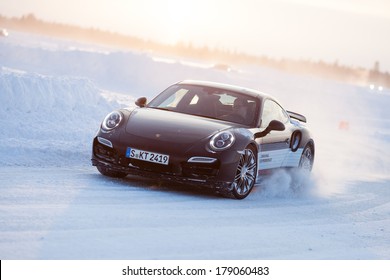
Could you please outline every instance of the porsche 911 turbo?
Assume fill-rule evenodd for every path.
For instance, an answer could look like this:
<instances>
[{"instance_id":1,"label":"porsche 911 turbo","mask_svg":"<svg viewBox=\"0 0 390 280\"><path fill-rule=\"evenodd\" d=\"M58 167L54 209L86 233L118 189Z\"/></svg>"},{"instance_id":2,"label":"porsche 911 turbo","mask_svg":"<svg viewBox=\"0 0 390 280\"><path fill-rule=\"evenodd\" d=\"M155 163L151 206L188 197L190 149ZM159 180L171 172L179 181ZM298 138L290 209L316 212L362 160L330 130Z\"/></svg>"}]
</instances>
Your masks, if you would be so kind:
<instances>
[{"instance_id":1,"label":"porsche 911 turbo","mask_svg":"<svg viewBox=\"0 0 390 280\"><path fill-rule=\"evenodd\" d=\"M145 97L138 98L134 107L116 110L108 114L103 121L97 134L93 140L92 163L102 175L113 177L124 177L129 174L159 179L209 187L228 197L242 199L248 196L258 179L273 170L280 168L300 168L311 172L315 151L314 142L306 125L306 119L303 115L285 110L275 98L256 90L230 85L211 82L185 80L172 85L148 102Z\"/></svg>"}]
</instances>

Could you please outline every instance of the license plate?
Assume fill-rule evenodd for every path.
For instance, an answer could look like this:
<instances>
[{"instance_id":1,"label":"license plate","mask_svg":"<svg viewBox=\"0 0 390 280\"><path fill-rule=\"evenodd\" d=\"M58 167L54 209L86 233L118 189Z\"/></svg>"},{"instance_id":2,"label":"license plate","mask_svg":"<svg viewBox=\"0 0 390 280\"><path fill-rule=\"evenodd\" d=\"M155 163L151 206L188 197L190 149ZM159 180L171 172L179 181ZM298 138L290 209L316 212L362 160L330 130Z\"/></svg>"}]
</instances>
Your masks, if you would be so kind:
<instances>
[{"instance_id":1,"label":"license plate","mask_svg":"<svg viewBox=\"0 0 390 280\"><path fill-rule=\"evenodd\" d=\"M135 149L128 147L126 151L126 157L140 160L159 164L168 165L169 161L169 155L166 155L152 152Z\"/></svg>"}]
</instances>

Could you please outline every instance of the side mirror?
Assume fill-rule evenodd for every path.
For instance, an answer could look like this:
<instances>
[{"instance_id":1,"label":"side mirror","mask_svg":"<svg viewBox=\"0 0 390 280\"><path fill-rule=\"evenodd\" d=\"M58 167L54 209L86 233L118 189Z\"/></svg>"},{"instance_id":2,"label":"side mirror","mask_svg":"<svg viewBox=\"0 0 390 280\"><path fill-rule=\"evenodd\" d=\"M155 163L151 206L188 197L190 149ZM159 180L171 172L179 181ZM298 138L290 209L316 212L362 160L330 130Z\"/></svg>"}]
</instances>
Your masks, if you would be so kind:
<instances>
[{"instance_id":1,"label":"side mirror","mask_svg":"<svg viewBox=\"0 0 390 280\"><path fill-rule=\"evenodd\" d=\"M264 131L255 133L254 136L256 138L254 139L263 137L270 133L272 131L284 131L285 129L285 125L281 122L276 120L272 120Z\"/></svg>"},{"instance_id":2,"label":"side mirror","mask_svg":"<svg viewBox=\"0 0 390 280\"><path fill-rule=\"evenodd\" d=\"M135 103L136 105L141 108L146 106L147 100L147 98L145 97L141 97L139 98L135 101Z\"/></svg>"}]
</instances>

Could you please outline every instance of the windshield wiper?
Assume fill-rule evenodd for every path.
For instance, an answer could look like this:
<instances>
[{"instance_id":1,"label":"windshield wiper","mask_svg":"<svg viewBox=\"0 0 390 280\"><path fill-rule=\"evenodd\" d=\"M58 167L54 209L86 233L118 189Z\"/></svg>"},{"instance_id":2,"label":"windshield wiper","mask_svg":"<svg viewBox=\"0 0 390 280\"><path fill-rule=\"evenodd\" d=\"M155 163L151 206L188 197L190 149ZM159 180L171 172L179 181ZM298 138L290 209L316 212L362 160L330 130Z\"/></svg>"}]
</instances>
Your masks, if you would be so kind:
<instances>
[{"instance_id":1,"label":"windshield wiper","mask_svg":"<svg viewBox=\"0 0 390 280\"><path fill-rule=\"evenodd\" d=\"M192 115L206 118L218 120L222 120L217 117L210 116L208 115L196 114L192 114Z\"/></svg>"},{"instance_id":2,"label":"windshield wiper","mask_svg":"<svg viewBox=\"0 0 390 280\"><path fill-rule=\"evenodd\" d=\"M168 111L172 111L174 110L164 107L147 107L149 108L161 110Z\"/></svg>"}]
</instances>

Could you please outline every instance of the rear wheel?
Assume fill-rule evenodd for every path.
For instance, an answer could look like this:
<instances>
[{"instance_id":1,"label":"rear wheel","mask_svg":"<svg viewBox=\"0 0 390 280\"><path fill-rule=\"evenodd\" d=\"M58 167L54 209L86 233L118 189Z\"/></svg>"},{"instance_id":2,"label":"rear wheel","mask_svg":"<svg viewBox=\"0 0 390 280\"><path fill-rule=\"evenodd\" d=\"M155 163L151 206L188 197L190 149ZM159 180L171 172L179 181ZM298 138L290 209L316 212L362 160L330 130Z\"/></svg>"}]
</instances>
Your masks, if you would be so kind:
<instances>
[{"instance_id":1,"label":"rear wheel","mask_svg":"<svg viewBox=\"0 0 390 280\"><path fill-rule=\"evenodd\" d=\"M309 145L307 145L304 149L300 159L299 166L301 169L309 172L312 170L314 159L314 152L311 146Z\"/></svg>"},{"instance_id":2,"label":"rear wheel","mask_svg":"<svg viewBox=\"0 0 390 280\"><path fill-rule=\"evenodd\" d=\"M112 170L112 169L102 166L96 166L98 170L102 175L115 178L123 178L127 176L127 174L122 172Z\"/></svg>"},{"instance_id":3,"label":"rear wheel","mask_svg":"<svg viewBox=\"0 0 390 280\"><path fill-rule=\"evenodd\" d=\"M244 149L243 153L241 154L236 173L234 180L232 184L232 189L231 193L235 198L239 199L243 199L249 195L254 186L256 181L257 165L257 159L255 151L252 147L248 146L248 147Z\"/></svg>"}]
</instances>

